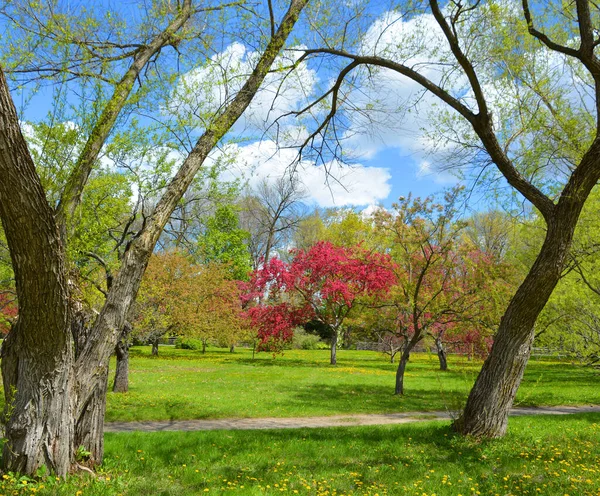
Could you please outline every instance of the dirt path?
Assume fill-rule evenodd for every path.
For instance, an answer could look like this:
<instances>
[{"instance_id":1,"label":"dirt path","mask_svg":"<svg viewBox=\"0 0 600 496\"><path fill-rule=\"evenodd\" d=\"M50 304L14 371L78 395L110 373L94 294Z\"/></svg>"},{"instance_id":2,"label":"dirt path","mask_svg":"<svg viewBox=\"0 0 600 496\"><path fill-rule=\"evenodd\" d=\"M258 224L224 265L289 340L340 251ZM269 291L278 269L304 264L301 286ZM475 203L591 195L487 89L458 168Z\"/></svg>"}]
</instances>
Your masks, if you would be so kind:
<instances>
[{"instance_id":1,"label":"dirt path","mask_svg":"<svg viewBox=\"0 0 600 496\"><path fill-rule=\"evenodd\" d=\"M252 418L230 419L158 421L136 422L111 422L105 424L105 432L124 432L141 431L148 432L171 431L235 430L272 429L307 428L399 424L430 420L448 420L452 415L448 412L434 411L432 412L413 412L386 414L340 415L321 417L271 418ZM541 407L515 408L511 410L511 416L532 415L564 415L578 413L600 412L600 406L559 406L555 407Z\"/></svg>"}]
</instances>

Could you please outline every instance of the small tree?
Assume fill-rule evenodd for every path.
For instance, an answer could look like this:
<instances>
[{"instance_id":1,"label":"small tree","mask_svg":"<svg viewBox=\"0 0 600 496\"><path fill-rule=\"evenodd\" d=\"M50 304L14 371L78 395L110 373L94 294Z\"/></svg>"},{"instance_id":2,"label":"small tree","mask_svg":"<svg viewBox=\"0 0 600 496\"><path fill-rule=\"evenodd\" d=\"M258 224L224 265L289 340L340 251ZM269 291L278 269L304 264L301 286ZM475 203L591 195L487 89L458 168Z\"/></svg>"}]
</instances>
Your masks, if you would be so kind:
<instances>
[{"instance_id":1,"label":"small tree","mask_svg":"<svg viewBox=\"0 0 600 496\"><path fill-rule=\"evenodd\" d=\"M221 264L194 265L189 257L179 252L174 251L153 255L140 288L136 321L137 335L151 342L153 346L153 354L158 354L158 340L167 333L200 339L204 343L203 351L209 341L217 341L230 346L235 344L244 328L241 316L240 299L238 283L229 278L229 266Z\"/></svg>"},{"instance_id":2,"label":"small tree","mask_svg":"<svg viewBox=\"0 0 600 496\"><path fill-rule=\"evenodd\" d=\"M351 249L335 246L327 242L319 242L307 251L301 250L294 251L291 263L287 264L277 259L270 261L253 274L252 281L256 293L263 297L261 304L250 310L253 322L258 325L262 335L261 342L267 342L273 339L287 339L291 337L294 323L315 319L330 328L331 350L330 364L335 365L337 361L337 346L344 320L348 315L360 297L367 296L374 298L385 295L394 283L395 278L390 258L386 255L368 252L357 246ZM265 303L264 297L276 301L276 305Z\"/></svg>"},{"instance_id":3,"label":"small tree","mask_svg":"<svg viewBox=\"0 0 600 496\"><path fill-rule=\"evenodd\" d=\"M176 321L174 317L174 312L180 301L190 291L186 279L190 263L183 254L174 251L157 254L152 256L141 284L136 305L134 333L137 337L152 344L152 355L158 355L158 343L161 337L176 328Z\"/></svg>"},{"instance_id":4,"label":"small tree","mask_svg":"<svg viewBox=\"0 0 600 496\"><path fill-rule=\"evenodd\" d=\"M397 284L390 293L378 316L381 325L403 343L401 356L396 375L395 394L404 394L404 373L411 353L415 346L428 336L434 338L442 371L447 368L446 354L443 344L445 334L456 328L458 322L470 321L475 327L481 314L486 310L486 278L490 273L487 268L492 259L479 252L473 252L460 244L464 223L455 219L457 201L461 190L455 189L446 193L443 204L434 203L433 198L422 199L401 198L399 203L395 204L393 212L381 211L376 216L377 229L387 234L391 253L395 261Z\"/></svg>"},{"instance_id":5,"label":"small tree","mask_svg":"<svg viewBox=\"0 0 600 496\"><path fill-rule=\"evenodd\" d=\"M252 262L248 246L250 239L250 233L239 228L239 222L238 213L232 205L220 205L212 216L206 219L206 230L198 240L198 249L195 258L203 263L221 263L229 266L230 278L235 279L246 279L252 268Z\"/></svg>"}]
</instances>

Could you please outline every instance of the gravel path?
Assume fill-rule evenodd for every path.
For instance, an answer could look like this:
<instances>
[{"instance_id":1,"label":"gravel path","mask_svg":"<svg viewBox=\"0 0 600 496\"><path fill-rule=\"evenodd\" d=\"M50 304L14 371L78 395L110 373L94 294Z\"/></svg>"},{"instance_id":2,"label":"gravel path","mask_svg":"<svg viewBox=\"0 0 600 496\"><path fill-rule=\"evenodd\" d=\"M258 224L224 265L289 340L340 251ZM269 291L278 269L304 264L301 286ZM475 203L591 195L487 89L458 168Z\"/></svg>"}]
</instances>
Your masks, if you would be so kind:
<instances>
[{"instance_id":1,"label":"gravel path","mask_svg":"<svg viewBox=\"0 0 600 496\"><path fill-rule=\"evenodd\" d=\"M124 432L141 431L148 432L171 431L237 430L271 429L308 428L400 424L430 420L448 420L452 415L448 412L435 411L431 412L413 412L386 414L340 415L317 417L276 418L251 418L229 419L199 420L151 421L141 422L110 422L105 424L105 432ZM510 416L533 415L564 415L578 413L600 412L600 406L559 406L555 407L543 407L513 408Z\"/></svg>"}]
</instances>

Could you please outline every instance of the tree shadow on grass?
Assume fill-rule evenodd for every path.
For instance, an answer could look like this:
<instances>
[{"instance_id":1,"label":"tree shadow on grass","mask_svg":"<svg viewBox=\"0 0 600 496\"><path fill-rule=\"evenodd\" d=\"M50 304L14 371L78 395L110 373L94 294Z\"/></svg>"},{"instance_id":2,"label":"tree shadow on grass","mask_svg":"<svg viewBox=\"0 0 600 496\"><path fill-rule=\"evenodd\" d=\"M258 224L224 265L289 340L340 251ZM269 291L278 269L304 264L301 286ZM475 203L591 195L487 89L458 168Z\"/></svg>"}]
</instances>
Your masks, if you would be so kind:
<instances>
[{"instance_id":1,"label":"tree shadow on grass","mask_svg":"<svg viewBox=\"0 0 600 496\"><path fill-rule=\"evenodd\" d=\"M365 384L342 384L338 385L322 384L316 384L294 390L288 403L295 408L316 409L323 411L330 415L358 414L363 413L391 413L440 410L453 412L461 409L466 399L466 394L459 391L451 391L429 390L417 388L412 389L408 384L405 395L394 395L394 384L391 380L389 386Z\"/></svg>"},{"instance_id":2,"label":"tree shadow on grass","mask_svg":"<svg viewBox=\"0 0 600 496\"><path fill-rule=\"evenodd\" d=\"M338 365L331 365L328 358L321 360L310 360L298 358L278 357L272 358L270 357L266 358L262 357L256 359L239 357L230 359L225 362L257 367L306 368L314 368L329 369L333 371L338 370L342 372L348 372L349 369L353 369L358 373L362 370L371 370L392 373L396 372L398 364L383 360L359 360L351 358L338 358ZM418 370L434 373L440 372L438 362L419 361L411 362L407 365L407 372ZM446 372L449 374L465 372L462 368L452 367Z\"/></svg>"},{"instance_id":3,"label":"tree shadow on grass","mask_svg":"<svg viewBox=\"0 0 600 496\"><path fill-rule=\"evenodd\" d=\"M208 472L210 477L229 481L248 476L265 484L281 481L284 476L287 481L327 477L333 486L351 483L358 478L366 483L379 481L379 474L388 471L387 482L396 480L408 486L436 472L438 479L448 469L477 481L482 494L495 485L492 475L521 473L523 461L518 453L531 442L531 436L540 437L546 445L562 442L563 430L577 422L600 423L600 414L585 414L565 417L542 418L534 417L511 420L509 435L503 439L481 441L456 435L447 422L386 426L350 427L256 431L214 431L210 432L107 434L107 456L119 456L119 463L128 463L134 476L137 469L147 474L161 470L170 472L187 463L190 472ZM143 469L137 467L136 450L141 450L147 458ZM188 487L195 486L201 480L182 475L182 482ZM594 439L595 432L584 432L584 438ZM550 424L540 433L539 428L546 423Z\"/></svg>"}]
</instances>

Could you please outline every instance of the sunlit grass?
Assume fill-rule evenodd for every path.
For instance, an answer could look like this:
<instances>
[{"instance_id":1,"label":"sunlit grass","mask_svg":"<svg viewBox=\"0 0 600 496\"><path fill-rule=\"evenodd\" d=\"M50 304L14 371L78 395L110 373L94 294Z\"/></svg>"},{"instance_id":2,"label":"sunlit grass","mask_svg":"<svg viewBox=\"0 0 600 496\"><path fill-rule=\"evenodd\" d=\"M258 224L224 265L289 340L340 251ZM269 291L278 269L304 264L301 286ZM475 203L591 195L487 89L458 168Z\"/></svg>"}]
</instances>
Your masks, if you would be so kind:
<instances>
[{"instance_id":1,"label":"sunlit grass","mask_svg":"<svg viewBox=\"0 0 600 496\"><path fill-rule=\"evenodd\" d=\"M106 457L95 478L84 475L70 476L65 480L46 475L41 478L19 478L7 473L0 481L0 494L97 495L177 495L222 494L233 492L250 495L284 493L314 495L470 495L485 494L600 495L600 413L560 417L542 416L511 419L509 435L505 439L480 442L455 436L446 422L427 422L417 425L252 431L172 432L106 434ZM283 356L259 355L253 360L249 350L210 350L207 354L161 346L159 358L150 357L148 348L132 349L130 393L108 395L107 420L133 420L322 415L460 409L482 363L451 356L449 372L440 372L435 354L413 354L406 378L406 396L393 396L395 366L378 353L341 350L337 367L328 365L328 351L289 351ZM526 405L600 404L596 371L576 365L550 361L530 361L516 404Z\"/></svg>"},{"instance_id":2,"label":"sunlit grass","mask_svg":"<svg viewBox=\"0 0 600 496\"><path fill-rule=\"evenodd\" d=\"M41 494L71 495L184 495L237 493L246 495L273 494L336 495L486 495L597 495L600 490L600 414L583 414L571 416L514 417L510 422L510 433L503 439L480 442L455 436L446 423L440 422L394 426L268 431L237 431L137 433L107 435L105 463L95 479L82 474L60 482L51 477L34 486ZM24 494L32 491L30 484L17 492ZM12 489L16 484L4 483Z\"/></svg>"},{"instance_id":3,"label":"sunlit grass","mask_svg":"<svg viewBox=\"0 0 600 496\"><path fill-rule=\"evenodd\" d=\"M130 392L126 394L108 394L107 421L187 419L242 417L281 417L438 410L459 411L482 364L478 361L469 362L466 358L450 356L450 371L439 372L436 354L414 353L407 370L404 397L393 396L396 365L389 363L383 355L373 352L341 350L338 355L338 366L330 366L328 350L310 351L292 350L274 358L269 354L257 354L254 360L250 350L238 349L233 355L226 350L211 349L204 355L197 351L179 350L164 346L160 348L160 357L150 357L149 347L133 348L131 357ZM559 405L600 404L600 390L597 386L598 374L592 369L567 363L544 361L530 361L517 400L517 405Z\"/></svg>"}]
</instances>

